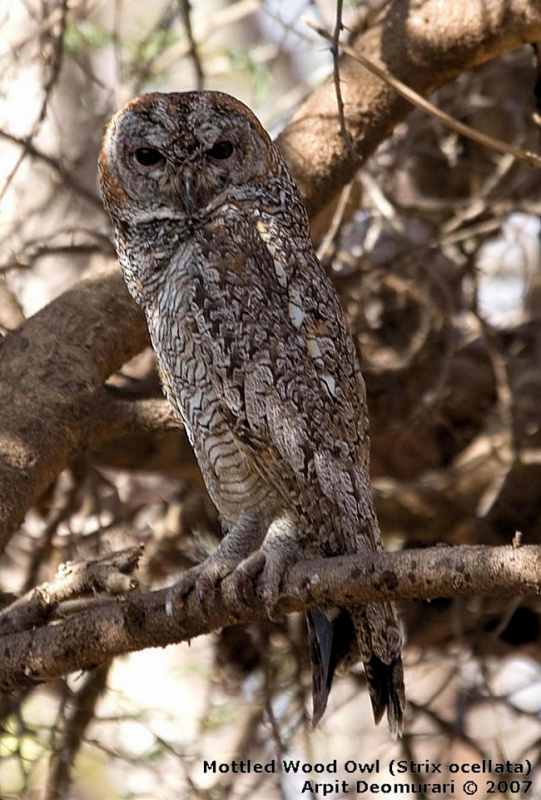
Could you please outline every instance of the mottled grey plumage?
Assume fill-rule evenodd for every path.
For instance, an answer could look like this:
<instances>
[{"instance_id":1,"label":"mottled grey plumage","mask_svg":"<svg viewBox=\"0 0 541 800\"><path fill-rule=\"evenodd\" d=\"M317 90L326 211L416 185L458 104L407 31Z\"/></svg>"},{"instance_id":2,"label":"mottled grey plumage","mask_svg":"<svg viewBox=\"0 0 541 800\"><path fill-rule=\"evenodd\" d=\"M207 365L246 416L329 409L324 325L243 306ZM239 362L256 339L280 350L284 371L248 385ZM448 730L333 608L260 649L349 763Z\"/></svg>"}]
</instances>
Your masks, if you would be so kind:
<instances>
[{"instance_id":1,"label":"mottled grey plumage","mask_svg":"<svg viewBox=\"0 0 541 800\"><path fill-rule=\"evenodd\" d=\"M305 210L287 166L252 112L232 97L215 92L146 95L129 102L110 122L100 157L103 198L113 221L118 255L129 290L144 311L169 401L184 423L210 493L229 531L213 556L185 577L183 591L196 583L200 598L212 593L216 582L234 570L247 580L262 568L267 607L276 602L284 569L299 558L379 551L382 546L368 479L368 423L364 386L354 346L336 294L313 250ZM386 708L392 730L400 729L404 704L400 632L394 606L388 603L310 615L309 625L314 681L314 721L323 714L335 665L364 661L376 722Z\"/></svg>"}]
</instances>

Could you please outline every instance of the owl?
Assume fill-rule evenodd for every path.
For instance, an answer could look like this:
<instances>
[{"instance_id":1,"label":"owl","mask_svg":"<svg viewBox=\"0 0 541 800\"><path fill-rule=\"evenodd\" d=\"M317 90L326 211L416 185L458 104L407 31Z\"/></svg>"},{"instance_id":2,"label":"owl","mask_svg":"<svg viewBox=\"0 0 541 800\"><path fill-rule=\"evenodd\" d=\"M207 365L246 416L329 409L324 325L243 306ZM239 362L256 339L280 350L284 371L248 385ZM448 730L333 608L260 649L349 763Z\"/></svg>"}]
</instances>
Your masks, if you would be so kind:
<instances>
[{"instance_id":1,"label":"owl","mask_svg":"<svg viewBox=\"0 0 541 800\"><path fill-rule=\"evenodd\" d=\"M143 95L127 103L109 122L99 160L103 200L112 221L118 258L130 293L144 312L167 398L188 434L210 495L221 515L226 536L206 562L187 572L176 587L182 595L195 588L202 603L212 597L218 582L231 573L240 588L259 574L269 614L279 598L284 571L299 559L370 553L383 549L368 476L369 438L365 391L355 348L335 290L315 254L301 197L285 162L254 114L240 101L220 92L196 92ZM312 611L307 617L313 680L313 721L316 725L324 712L335 669L363 661L375 722L386 712L392 733L400 732L405 707L400 632L395 608L389 603Z\"/></svg>"}]
</instances>

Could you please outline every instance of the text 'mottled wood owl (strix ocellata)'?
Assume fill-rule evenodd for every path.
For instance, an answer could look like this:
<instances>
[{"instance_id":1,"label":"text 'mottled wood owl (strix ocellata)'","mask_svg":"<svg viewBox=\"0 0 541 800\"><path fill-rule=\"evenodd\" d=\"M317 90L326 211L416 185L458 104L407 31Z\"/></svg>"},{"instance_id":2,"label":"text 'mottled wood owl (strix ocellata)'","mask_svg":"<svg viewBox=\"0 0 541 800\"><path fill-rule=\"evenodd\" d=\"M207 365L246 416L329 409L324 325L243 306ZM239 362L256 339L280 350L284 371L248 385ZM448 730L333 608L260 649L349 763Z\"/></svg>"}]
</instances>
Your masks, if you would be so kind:
<instances>
[{"instance_id":1,"label":"text 'mottled wood owl (strix ocellata)'","mask_svg":"<svg viewBox=\"0 0 541 800\"><path fill-rule=\"evenodd\" d=\"M130 292L145 314L167 397L186 428L210 494L228 531L214 554L180 581L179 592L195 587L202 600L212 595L217 582L233 571L245 581L261 572L267 608L277 603L283 571L298 559L380 551L382 545L368 478L369 436L364 384L354 346L336 292L316 256L310 239L307 217L299 192L283 159L252 112L238 100L216 91L144 95L126 104L109 123L99 159L103 199L113 222L118 257ZM308 616L313 677L314 723L323 715L335 667L363 661L376 722L386 710L392 732L401 730L404 705L400 626L392 603L311 612Z\"/></svg>"}]
</instances>

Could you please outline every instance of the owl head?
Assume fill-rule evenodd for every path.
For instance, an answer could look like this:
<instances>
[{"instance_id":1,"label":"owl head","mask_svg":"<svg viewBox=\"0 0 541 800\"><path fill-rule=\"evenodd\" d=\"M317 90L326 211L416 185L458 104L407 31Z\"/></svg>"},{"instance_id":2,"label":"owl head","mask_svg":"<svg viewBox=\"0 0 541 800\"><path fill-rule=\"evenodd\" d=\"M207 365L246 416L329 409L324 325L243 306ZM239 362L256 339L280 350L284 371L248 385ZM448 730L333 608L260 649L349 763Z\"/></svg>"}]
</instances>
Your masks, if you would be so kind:
<instances>
[{"instance_id":1,"label":"owl head","mask_svg":"<svg viewBox=\"0 0 541 800\"><path fill-rule=\"evenodd\" d=\"M113 219L135 224L164 219L179 219L196 217L217 203L222 204L245 193L250 185L259 185L275 171L280 158L268 135L250 109L231 96L218 92L152 93L136 98L119 110L108 125L99 159L101 185L105 206Z\"/></svg>"}]
</instances>

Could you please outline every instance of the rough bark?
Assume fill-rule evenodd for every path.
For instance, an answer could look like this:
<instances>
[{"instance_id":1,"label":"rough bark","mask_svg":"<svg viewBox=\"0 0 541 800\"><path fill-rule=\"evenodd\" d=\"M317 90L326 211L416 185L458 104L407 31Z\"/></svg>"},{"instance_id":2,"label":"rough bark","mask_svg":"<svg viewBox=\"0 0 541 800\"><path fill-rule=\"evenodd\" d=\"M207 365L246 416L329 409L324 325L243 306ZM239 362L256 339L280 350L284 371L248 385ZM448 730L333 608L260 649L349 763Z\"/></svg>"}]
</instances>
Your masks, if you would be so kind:
<instances>
[{"instance_id":1,"label":"rough bark","mask_svg":"<svg viewBox=\"0 0 541 800\"><path fill-rule=\"evenodd\" d=\"M99 605L51 626L0 636L0 691L10 691L38 682L50 680L75 670L90 669L102 664L112 657L134 651L181 642L226 626L268 617L255 581L252 595L240 602L233 580L228 578L203 610L194 591L182 601L171 589L126 595L120 600ZM375 601L421 598L427 599L477 595L539 595L541 591L541 547L456 547L439 547L399 552L306 561L294 565L284 579L282 596L276 612L288 613L319 607Z\"/></svg>"},{"instance_id":2,"label":"rough bark","mask_svg":"<svg viewBox=\"0 0 541 800\"><path fill-rule=\"evenodd\" d=\"M80 283L62 295L0 341L0 553L4 549L10 536L22 522L26 512L57 476L87 445L101 419L100 408L106 378L147 344L148 336L143 318L128 294L120 274L115 270Z\"/></svg>"}]
</instances>

